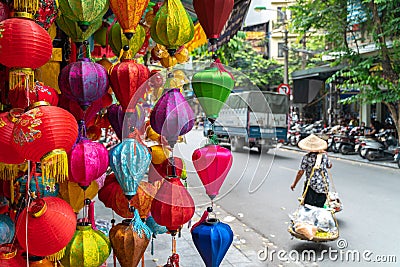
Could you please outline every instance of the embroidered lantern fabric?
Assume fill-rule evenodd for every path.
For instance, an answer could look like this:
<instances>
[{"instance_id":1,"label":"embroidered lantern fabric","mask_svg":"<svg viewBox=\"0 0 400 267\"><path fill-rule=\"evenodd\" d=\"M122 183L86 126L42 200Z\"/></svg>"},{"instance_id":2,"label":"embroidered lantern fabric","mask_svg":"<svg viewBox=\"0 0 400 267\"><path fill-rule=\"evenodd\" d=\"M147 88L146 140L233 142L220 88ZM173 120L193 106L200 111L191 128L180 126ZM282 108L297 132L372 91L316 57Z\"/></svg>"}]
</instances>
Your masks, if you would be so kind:
<instances>
[{"instance_id":1,"label":"embroidered lantern fabric","mask_svg":"<svg viewBox=\"0 0 400 267\"><path fill-rule=\"evenodd\" d=\"M194 124L194 115L193 111L190 106L185 99L178 88L173 88L164 93L162 97L158 100L152 111L150 115L150 123L155 132L165 137L172 148L177 141L179 136L183 135L190 131Z\"/></svg>"},{"instance_id":2,"label":"embroidered lantern fabric","mask_svg":"<svg viewBox=\"0 0 400 267\"><path fill-rule=\"evenodd\" d=\"M192 155L192 160L196 170L206 190L207 195L212 199L213 199L219 194L219 190L223 183L232 165L233 160L232 155L229 149L224 148L218 145L206 145L206 146L195 150Z\"/></svg>"},{"instance_id":3,"label":"embroidered lantern fabric","mask_svg":"<svg viewBox=\"0 0 400 267\"><path fill-rule=\"evenodd\" d=\"M108 42L113 52L116 56L119 56L123 47L127 45L128 45L130 50L132 53L132 55L137 55L135 54L139 51L143 44L145 40L146 34L144 27L140 25L137 26L136 31L132 38L129 41L125 35L123 35L121 27L119 23L117 21L111 28L108 37Z\"/></svg>"},{"instance_id":4,"label":"embroidered lantern fabric","mask_svg":"<svg viewBox=\"0 0 400 267\"><path fill-rule=\"evenodd\" d=\"M68 98L76 101L85 109L94 101L102 97L108 91L108 75L106 69L99 64L91 62L89 58L84 58L69 64L64 68L63 68L59 77L59 84L61 92Z\"/></svg>"},{"instance_id":5,"label":"embroidered lantern fabric","mask_svg":"<svg viewBox=\"0 0 400 267\"><path fill-rule=\"evenodd\" d=\"M111 252L111 248L110 243L108 237L99 230L93 230L91 225L86 225L88 226L78 224L77 229L72 239L66 248L65 255L61 261L62 265L66 267L73 267L77 266L82 267L97 267L106 261Z\"/></svg>"},{"instance_id":6,"label":"embroidered lantern fabric","mask_svg":"<svg viewBox=\"0 0 400 267\"><path fill-rule=\"evenodd\" d=\"M231 244L233 240L233 233L229 225L223 223L216 219L209 219L194 228L192 228L191 233L193 241L204 262L207 267L218 267L221 263Z\"/></svg>"},{"instance_id":7,"label":"embroidered lantern fabric","mask_svg":"<svg viewBox=\"0 0 400 267\"><path fill-rule=\"evenodd\" d=\"M39 8L34 17L36 23L38 24L46 30L48 30L52 24L53 24L57 17L58 11L59 11L57 5L57 0L39 0Z\"/></svg>"},{"instance_id":8,"label":"embroidered lantern fabric","mask_svg":"<svg viewBox=\"0 0 400 267\"><path fill-rule=\"evenodd\" d=\"M110 167L114 172L118 181L122 188L126 196L130 199L136 192L138 186L148 168L151 161L151 155L146 147L134 139L124 139L122 142L110 150Z\"/></svg>"},{"instance_id":9,"label":"embroidered lantern fabric","mask_svg":"<svg viewBox=\"0 0 400 267\"><path fill-rule=\"evenodd\" d=\"M74 235L76 226L76 216L70 205L62 199L55 197L47 197L34 200L29 207L24 209L18 218L16 225L18 242L23 249L26 250L26 243L29 243L29 253L38 256L46 256L58 252L68 244Z\"/></svg>"},{"instance_id":10,"label":"embroidered lantern fabric","mask_svg":"<svg viewBox=\"0 0 400 267\"><path fill-rule=\"evenodd\" d=\"M18 152L23 155L28 160L42 163L42 172L45 179L54 178L58 181L62 181L66 179L68 175L68 163L67 154L71 149L77 138L78 134L78 128L75 118L68 112L61 108L53 106L39 106L28 111L21 115L13 130L14 140L14 145Z\"/></svg>"},{"instance_id":11,"label":"embroidered lantern fabric","mask_svg":"<svg viewBox=\"0 0 400 267\"><path fill-rule=\"evenodd\" d=\"M122 267L130 267L137 266L149 243L152 234L150 229L143 223L136 209L134 213L134 218L131 220L125 220L121 223L114 226L110 229L109 236L112 248L118 260Z\"/></svg>"},{"instance_id":12,"label":"embroidered lantern fabric","mask_svg":"<svg viewBox=\"0 0 400 267\"><path fill-rule=\"evenodd\" d=\"M69 159L70 172L69 181L78 183L81 187L86 187L90 185L92 181L97 179L107 171L109 160L108 156L108 152L104 145L100 143L88 140L82 139L75 145L70 154Z\"/></svg>"}]
</instances>

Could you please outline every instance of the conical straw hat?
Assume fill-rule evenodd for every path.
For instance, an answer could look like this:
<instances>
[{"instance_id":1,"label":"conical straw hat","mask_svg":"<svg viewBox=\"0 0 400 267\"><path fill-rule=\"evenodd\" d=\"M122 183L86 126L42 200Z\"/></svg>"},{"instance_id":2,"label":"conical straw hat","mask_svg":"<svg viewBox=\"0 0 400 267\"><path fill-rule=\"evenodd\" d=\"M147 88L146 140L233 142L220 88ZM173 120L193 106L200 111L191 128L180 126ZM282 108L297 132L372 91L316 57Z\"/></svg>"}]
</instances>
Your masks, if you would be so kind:
<instances>
[{"instance_id":1,"label":"conical straw hat","mask_svg":"<svg viewBox=\"0 0 400 267\"><path fill-rule=\"evenodd\" d=\"M313 134L312 134L307 137L301 140L298 144L299 147L304 150L312 152L319 152L324 150L327 149L327 142Z\"/></svg>"}]
</instances>

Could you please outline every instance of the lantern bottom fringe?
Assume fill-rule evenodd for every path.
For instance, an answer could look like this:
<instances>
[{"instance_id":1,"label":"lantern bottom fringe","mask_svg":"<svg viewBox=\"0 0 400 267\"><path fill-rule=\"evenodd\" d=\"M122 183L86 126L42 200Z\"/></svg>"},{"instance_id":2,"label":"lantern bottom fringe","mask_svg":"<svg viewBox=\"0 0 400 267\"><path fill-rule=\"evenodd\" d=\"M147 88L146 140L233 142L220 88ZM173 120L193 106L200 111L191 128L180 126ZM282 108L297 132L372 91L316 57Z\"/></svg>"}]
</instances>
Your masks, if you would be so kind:
<instances>
[{"instance_id":1,"label":"lantern bottom fringe","mask_svg":"<svg viewBox=\"0 0 400 267\"><path fill-rule=\"evenodd\" d=\"M18 177L19 170L19 165L17 164L8 164L0 162L0 180L11 180L11 181Z\"/></svg>"},{"instance_id":2,"label":"lantern bottom fringe","mask_svg":"<svg viewBox=\"0 0 400 267\"><path fill-rule=\"evenodd\" d=\"M43 156L41 160L42 168L42 173L45 181L51 183L53 178L56 182L63 182L68 176L68 162L67 153L62 149L56 149Z\"/></svg>"},{"instance_id":3,"label":"lantern bottom fringe","mask_svg":"<svg viewBox=\"0 0 400 267\"><path fill-rule=\"evenodd\" d=\"M10 90L32 90L34 87L34 72L32 69L28 68L15 68L10 70L9 75L9 86Z\"/></svg>"},{"instance_id":4,"label":"lantern bottom fringe","mask_svg":"<svg viewBox=\"0 0 400 267\"><path fill-rule=\"evenodd\" d=\"M47 256L46 255L46 259L51 260L49 261L55 262L60 260L64 257L66 248L64 248L59 251L51 255Z\"/></svg>"}]
</instances>

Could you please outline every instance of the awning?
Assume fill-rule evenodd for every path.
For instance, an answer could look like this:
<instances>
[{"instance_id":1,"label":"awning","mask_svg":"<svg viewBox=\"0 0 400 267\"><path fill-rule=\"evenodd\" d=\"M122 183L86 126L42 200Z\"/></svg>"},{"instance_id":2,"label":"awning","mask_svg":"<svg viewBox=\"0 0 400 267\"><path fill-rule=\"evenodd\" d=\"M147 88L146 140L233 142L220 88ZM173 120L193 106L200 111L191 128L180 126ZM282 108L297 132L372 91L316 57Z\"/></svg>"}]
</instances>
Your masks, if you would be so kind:
<instances>
[{"instance_id":1,"label":"awning","mask_svg":"<svg viewBox=\"0 0 400 267\"><path fill-rule=\"evenodd\" d=\"M295 71L291 73L292 80L309 79L321 80L324 81L330 77L336 72L343 68L344 67L343 65L339 65L334 67L332 67L328 65L324 65L324 66L317 67L308 69Z\"/></svg>"}]
</instances>

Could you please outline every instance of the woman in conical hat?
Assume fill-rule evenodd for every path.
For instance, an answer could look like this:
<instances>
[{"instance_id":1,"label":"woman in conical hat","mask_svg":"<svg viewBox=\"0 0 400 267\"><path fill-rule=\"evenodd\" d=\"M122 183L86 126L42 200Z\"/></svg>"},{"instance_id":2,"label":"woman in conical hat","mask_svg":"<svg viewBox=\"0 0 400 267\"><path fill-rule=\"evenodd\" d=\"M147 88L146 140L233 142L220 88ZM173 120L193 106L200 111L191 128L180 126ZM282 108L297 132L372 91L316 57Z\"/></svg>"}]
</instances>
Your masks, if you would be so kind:
<instances>
[{"instance_id":1,"label":"woman in conical hat","mask_svg":"<svg viewBox=\"0 0 400 267\"><path fill-rule=\"evenodd\" d=\"M327 155L324 151L327 147L327 142L313 134L312 134L299 142L298 145L301 149L308 151L308 152L302 159L299 170L294 181L290 187L292 191L293 191L303 174L306 173L306 180L304 185L303 204L307 204L318 207L323 207L326 200L327 191L329 187L329 181L327 169L333 167Z\"/></svg>"}]
</instances>

